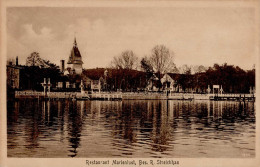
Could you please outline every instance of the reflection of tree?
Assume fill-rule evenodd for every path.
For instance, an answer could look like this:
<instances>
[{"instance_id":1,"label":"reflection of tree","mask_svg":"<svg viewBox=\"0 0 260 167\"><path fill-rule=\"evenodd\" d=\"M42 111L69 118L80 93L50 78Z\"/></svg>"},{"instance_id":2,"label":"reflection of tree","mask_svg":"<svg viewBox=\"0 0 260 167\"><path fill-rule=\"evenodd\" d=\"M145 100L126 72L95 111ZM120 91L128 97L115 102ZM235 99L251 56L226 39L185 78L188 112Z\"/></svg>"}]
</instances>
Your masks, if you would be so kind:
<instances>
[{"instance_id":1,"label":"reflection of tree","mask_svg":"<svg viewBox=\"0 0 260 167\"><path fill-rule=\"evenodd\" d=\"M168 115L170 106L166 101L162 102L163 101L154 101L150 102L144 101L124 101L122 104L122 109L113 112L106 111L106 116L107 122L112 123L112 132L114 138L124 139L131 143L145 141L150 143L152 139L152 146L154 151L165 151L169 148L168 146L172 136L171 132L172 128L170 126ZM139 124L140 133L144 136L137 140L136 137L137 132L136 128Z\"/></svg>"},{"instance_id":2,"label":"reflection of tree","mask_svg":"<svg viewBox=\"0 0 260 167\"><path fill-rule=\"evenodd\" d=\"M248 102L212 101L195 101L191 102L187 101L128 101L92 102L94 101L81 102L75 102L67 101L67 108L63 101L40 101L27 99L12 103L8 102L8 128L8 147L9 151L8 155L12 156L14 151L25 147L29 154L40 151L40 143L49 144L41 139L48 140L58 139L55 142L60 143L65 143L59 139L60 135L56 132L68 133L68 150L71 157L77 157L82 137L83 125L85 121L84 118L88 112L88 116L92 121L91 126L97 125L106 130L106 133L112 131L112 136L105 136L105 137L116 139L112 141L116 149L120 146L120 150L130 150L134 146L139 145L145 149L150 148L154 152L172 152L172 141L176 142L175 139L194 137L198 139L215 140L229 140L233 137L237 137L251 126L255 122L254 103ZM179 141L182 143L189 144L190 140ZM22 132L17 134L15 131Z\"/></svg>"},{"instance_id":3,"label":"reflection of tree","mask_svg":"<svg viewBox=\"0 0 260 167\"><path fill-rule=\"evenodd\" d=\"M69 137L70 146L73 148L69 150L72 154L68 156L74 157L77 156L78 151L77 150L77 149L80 145L80 140L82 128L82 123L83 125L81 114L80 108L81 107L77 108L77 102L73 101L73 102L69 104L69 110L68 115L69 113L68 120L68 134L70 138Z\"/></svg>"},{"instance_id":4,"label":"reflection of tree","mask_svg":"<svg viewBox=\"0 0 260 167\"><path fill-rule=\"evenodd\" d=\"M116 119L115 120L110 122L114 122L113 127L113 136L116 138L122 138L127 140L131 143L136 142L136 133L133 128L135 124L134 119L134 111L136 111L134 108L135 106L126 102L122 103L121 102L122 107L123 108L117 111L120 113L113 113L113 116L108 118L112 119Z\"/></svg>"},{"instance_id":5,"label":"reflection of tree","mask_svg":"<svg viewBox=\"0 0 260 167\"><path fill-rule=\"evenodd\" d=\"M51 136L55 135L54 131L58 130L58 122L56 121L57 115L57 106L54 102L48 101L43 101L40 103L35 99L33 100L27 100L22 103L19 107L21 111L22 117L25 118L26 122L25 127L25 132L28 137L26 140L27 144L27 148L34 148L39 146L39 141L42 136L45 138L51 137Z\"/></svg>"},{"instance_id":6,"label":"reflection of tree","mask_svg":"<svg viewBox=\"0 0 260 167\"><path fill-rule=\"evenodd\" d=\"M154 103L153 114L153 129L151 139L153 142L152 147L153 145L153 150L162 152L167 150L168 149L167 145L169 145L168 141L170 140L171 135L170 133L171 129L168 123L168 117L167 113L168 109L167 107L167 103L163 104L162 105L162 101L160 101Z\"/></svg>"},{"instance_id":7,"label":"reflection of tree","mask_svg":"<svg viewBox=\"0 0 260 167\"><path fill-rule=\"evenodd\" d=\"M19 145L17 141L18 139L17 133L19 130L19 124L18 120L19 114L19 101L7 101L8 110L7 113L7 138L8 144L7 142L8 149L10 148L12 149L18 146Z\"/></svg>"},{"instance_id":8,"label":"reflection of tree","mask_svg":"<svg viewBox=\"0 0 260 167\"><path fill-rule=\"evenodd\" d=\"M64 129L65 121L66 113L65 113L67 108L66 107L66 102L62 100L60 100L56 102L54 106L53 104L52 111L53 113L53 109L55 111L57 111L57 115L56 119L53 120L54 124L58 127L57 128L60 132L60 141L64 142L63 141L64 138L63 138L65 130Z\"/></svg>"},{"instance_id":9,"label":"reflection of tree","mask_svg":"<svg viewBox=\"0 0 260 167\"><path fill-rule=\"evenodd\" d=\"M34 100L29 100L31 101L24 100L20 107L21 112L25 115L23 116L28 119L27 120L25 119L25 133L27 137L26 140L26 148L31 149L38 147L39 145L38 141L39 139L40 134L42 133L40 128L39 127L41 115L39 112L39 107L38 103Z\"/></svg>"}]
</instances>

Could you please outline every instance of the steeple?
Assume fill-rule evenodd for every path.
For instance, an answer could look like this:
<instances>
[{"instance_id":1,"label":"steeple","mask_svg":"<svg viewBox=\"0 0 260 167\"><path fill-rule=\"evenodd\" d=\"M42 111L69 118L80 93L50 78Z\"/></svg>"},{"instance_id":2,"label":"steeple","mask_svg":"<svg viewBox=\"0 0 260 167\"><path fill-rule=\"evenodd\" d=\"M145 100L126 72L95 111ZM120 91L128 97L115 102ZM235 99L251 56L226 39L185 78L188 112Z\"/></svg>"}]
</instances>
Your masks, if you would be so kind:
<instances>
[{"instance_id":1,"label":"steeple","mask_svg":"<svg viewBox=\"0 0 260 167\"><path fill-rule=\"evenodd\" d=\"M77 47L76 37L74 37L74 47Z\"/></svg>"},{"instance_id":2,"label":"steeple","mask_svg":"<svg viewBox=\"0 0 260 167\"><path fill-rule=\"evenodd\" d=\"M67 61L68 66L70 66L72 71L74 71L73 73L75 72L77 74L81 74L82 72L82 65L83 63L81 55L78 46L77 48L77 44L76 37L74 37L74 41L70 56L69 55L68 63Z\"/></svg>"}]
</instances>

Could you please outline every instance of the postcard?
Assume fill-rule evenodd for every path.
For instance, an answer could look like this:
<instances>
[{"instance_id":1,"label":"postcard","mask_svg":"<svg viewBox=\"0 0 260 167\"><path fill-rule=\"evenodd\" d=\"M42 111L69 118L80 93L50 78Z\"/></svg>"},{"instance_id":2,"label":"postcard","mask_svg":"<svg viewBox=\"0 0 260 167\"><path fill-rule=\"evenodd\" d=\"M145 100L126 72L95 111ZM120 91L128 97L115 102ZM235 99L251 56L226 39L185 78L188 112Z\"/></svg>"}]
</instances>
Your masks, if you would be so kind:
<instances>
[{"instance_id":1,"label":"postcard","mask_svg":"<svg viewBox=\"0 0 260 167\"><path fill-rule=\"evenodd\" d=\"M1 2L1 132L1 147L0 166L6 167L19 166L68 166L99 167L104 166L119 167L150 167L154 166L167 167L214 167L235 166L256 167L260 165L259 154L259 89L259 14L259 1L241 1L237 0L227 1L194 1L82 1L78 0L50 1L25 1L11 0Z\"/></svg>"}]
</instances>

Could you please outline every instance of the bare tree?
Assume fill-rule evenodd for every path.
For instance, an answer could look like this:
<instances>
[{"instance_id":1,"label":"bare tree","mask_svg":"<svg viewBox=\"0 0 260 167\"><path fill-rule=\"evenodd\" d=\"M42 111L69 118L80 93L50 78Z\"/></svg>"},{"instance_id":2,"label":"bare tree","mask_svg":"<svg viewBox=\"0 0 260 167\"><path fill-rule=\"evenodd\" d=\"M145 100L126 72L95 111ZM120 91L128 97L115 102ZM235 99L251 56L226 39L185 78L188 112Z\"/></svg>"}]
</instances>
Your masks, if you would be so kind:
<instances>
[{"instance_id":1,"label":"bare tree","mask_svg":"<svg viewBox=\"0 0 260 167\"><path fill-rule=\"evenodd\" d=\"M202 65L194 65L196 66L192 66L192 72L195 73L199 73L206 72L207 69L208 68Z\"/></svg>"},{"instance_id":2,"label":"bare tree","mask_svg":"<svg viewBox=\"0 0 260 167\"><path fill-rule=\"evenodd\" d=\"M31 55L27 57L26 61L26 65L29 66L43 66L45 64L43 60L44 59L41 59L38 52L34 52L30 54Z\"/></svg>"},{"instance_id":3,"label":"bare tree","mask_svg":"<svg viewBox=\"0 0 260 167\"><path fill-rule=\"evenodd\" d=\"M145 72L150 73L154 73L153 67L152 66L147 56L146 56L144 57L143 57L140 63L141 65L141 69Z\"/></svg>"},{"instance_id":4,"label":"bare tree","mask_svg":"<svg viewBox=\"0 0 260 167\"><path fill-rule=\"evenodd\" d=\"M48 60L45 60L40 57L38 52L34 52L30 54L31 55L27 57L26 61L26 65L29 66L36 66L46 68L58 68L58 66L56 64L52 63Z\"/></svg>"},{"instance_id":5,"label":"bare tree","mask_svg":"<svg viewBox=\"0 0 260 167\"><path fill-rule=\"evenodd\" d=\"M191 66L189 66L186 64L185 64L180 67L179 68L180 73L183 74L191 74Z\"/></svg>"},{"instance_id":6,"label":"bare tree","mask_svg":"<svg viewBox=\"0 0 260 167\"><path fill-rule=\"evenodd\" d=\"M137 68L137 63L138 59L137 57L132 50L127 50L123 52L122 52L120 56L116 57L114 57L111 63L111 64L113 68L124 69L133 69Z\"/></svg>"},{"instance_id":7,"label":"bare tree","mask_svg":"<svg viewBox=\"0 0 260 167\"><path fill-rule=\"evenodd\" d=\"M149 61L152 66L154 70L154 71L158 73L160 78L159 79L161 78L161 74L162 74L174 71L176 68L176 67L173 61L173 52L171 51L163 45L157 45L152 49L152 53L149 59Z\"/></svg>"}]
</instances>

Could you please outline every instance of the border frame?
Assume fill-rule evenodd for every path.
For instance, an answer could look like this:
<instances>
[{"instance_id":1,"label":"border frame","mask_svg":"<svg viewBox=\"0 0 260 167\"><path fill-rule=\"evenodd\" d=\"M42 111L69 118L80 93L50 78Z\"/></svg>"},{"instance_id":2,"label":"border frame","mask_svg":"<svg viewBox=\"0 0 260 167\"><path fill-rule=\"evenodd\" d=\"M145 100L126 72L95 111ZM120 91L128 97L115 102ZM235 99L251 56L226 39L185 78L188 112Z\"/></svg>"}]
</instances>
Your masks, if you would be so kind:
<instances>
[{"instance_id":1,"label":"border frame","mask_svg":"<svg viewBox=\"0 0 260 167\"><path fill-rule=\"evenodd\" d=\"M59 167L68 166L87 166L85 160L94 160L94 158L7 158L7 123L6 88L6 62L7 58L6 29L6 9L9 7L83 7L159 7L195 7L193 8L202 7L208 8L213 6L216 7L249 7L255 9L255 17L257 21L255 24L256 33L255 50L257 56L256 65L256 96L260 97L260 74L260 70L259 66L260 60L260 8L260 0L250 0L246 1L242 0L185 0L186 1L174 0L159 1L151 0L140 1L134 0L135 1L125 0L114 0L110 1L106 0L99 0L95 1L87 0L27 0L23 1L19 0L2 0L0 4L1 14L0 31L1 35L0 48L1 53L0 60L0 75L1 79L0 90L0 153L0 166L6 167L19 166L55 166ZM256 124L255 133L256 131L255 145L256 151L255 158L242 158L244 159L236 158L172 158L169 160L176 160L180 162L180 164L176 166L208 167L216 167L233 166L240 167L244 166L249 167L260 166L260 123L259 98L256 98ZM129 158L96 158L96 160L124 160ZM136 160L137 163L140 160L146 160L148 161L153 158L131 158L131 160ZM102 165L90 165L99 167ZM121 165L112 165L116 167ZM127 167L131 165L123 165ZM165 167L170 165L164 165ZM170 158L161 158L166 159Z\"/></svg>"}]
</instances>

